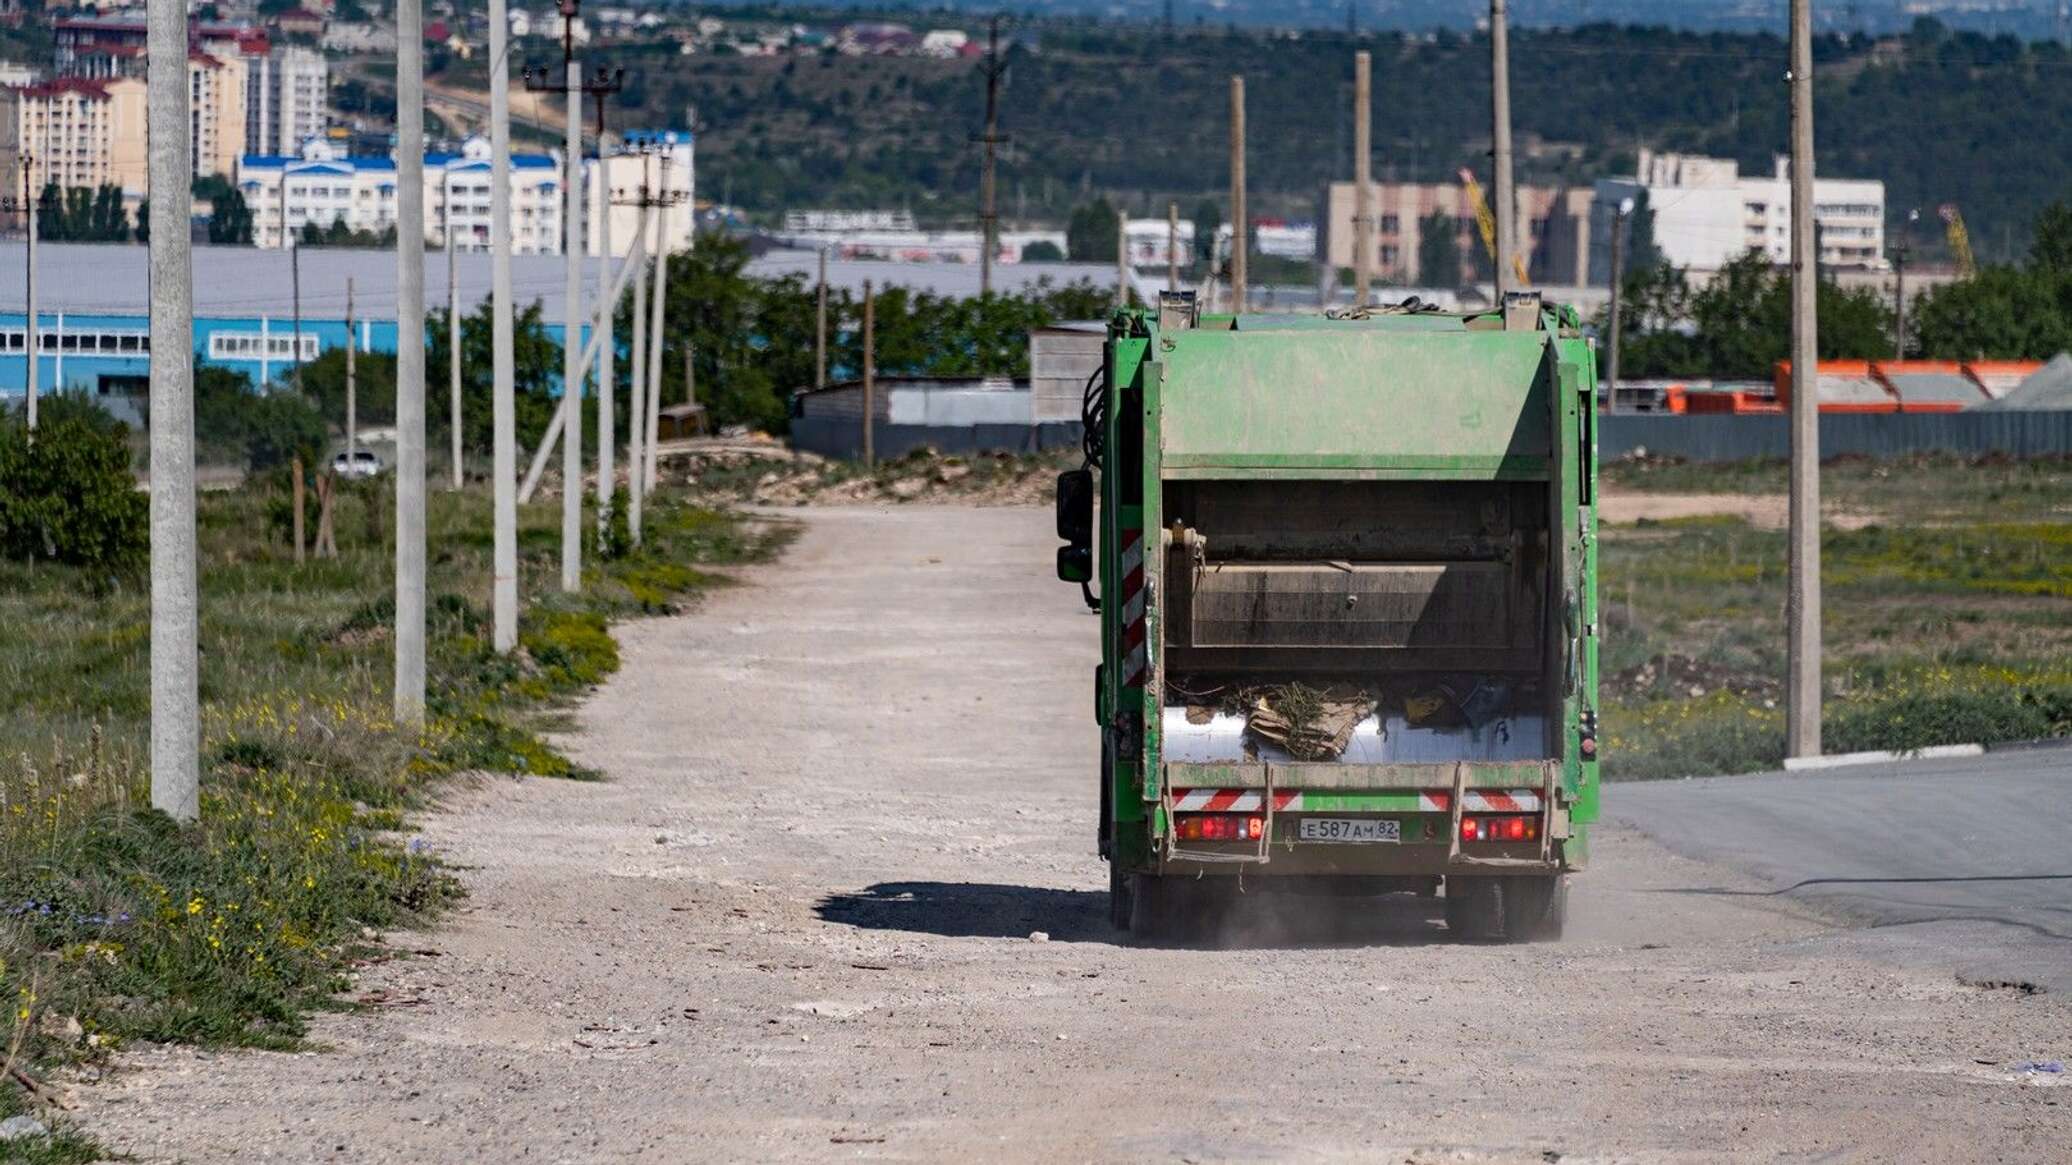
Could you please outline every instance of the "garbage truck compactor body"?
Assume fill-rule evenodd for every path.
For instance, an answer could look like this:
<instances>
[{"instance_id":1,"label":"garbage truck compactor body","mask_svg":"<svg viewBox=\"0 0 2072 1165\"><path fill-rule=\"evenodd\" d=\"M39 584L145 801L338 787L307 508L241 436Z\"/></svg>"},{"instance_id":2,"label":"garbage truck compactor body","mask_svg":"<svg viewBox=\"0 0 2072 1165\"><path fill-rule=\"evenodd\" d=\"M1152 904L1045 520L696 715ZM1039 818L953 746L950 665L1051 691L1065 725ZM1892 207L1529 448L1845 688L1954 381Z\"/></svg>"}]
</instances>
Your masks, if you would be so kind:
<instances>
[{"instance_id":1,"label":"garbage truck compactor body","mask_svg":"<svg viewBox=\"0 0 2072 1165\"><path fill-rule=\"evenodd\" d=\"M1099 851L1108 861L1115 924L1144 932L1188 925L1237 893L1443 893L1448 928L1469 939L1523 941L1559 936L1568 875L1586 865L1588 825L1598 816L1594 360L1575 313L1524 293L1481 315L1398 308L1322 316L1198 315L1190 296L1168 294L1156 310L1118 312L1085 399L1088 468L1060 475L1058 572L1100 609L1103 648L1091 702L1102 740Z\"/></svg>"}]
</instances>

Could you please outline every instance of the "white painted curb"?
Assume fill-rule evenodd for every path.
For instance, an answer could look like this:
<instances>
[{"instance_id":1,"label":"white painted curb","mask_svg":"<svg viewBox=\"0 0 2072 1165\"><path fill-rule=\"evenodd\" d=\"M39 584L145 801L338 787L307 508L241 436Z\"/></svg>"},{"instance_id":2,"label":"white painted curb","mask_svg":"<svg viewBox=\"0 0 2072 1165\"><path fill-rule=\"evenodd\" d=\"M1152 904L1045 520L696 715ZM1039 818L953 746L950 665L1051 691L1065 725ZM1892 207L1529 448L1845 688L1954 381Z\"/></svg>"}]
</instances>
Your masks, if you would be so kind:
<instances>
[{"instance_id":1,"label":"white painted curb","mask_svg":"<svg viewBox=\"0 0 2072 1165\"><path fill-rule=\"evenodd\" d=\"M1976 743L1927 747L1915 750L1858 752L1810 757L1788 758L1783 762L1787 772L1824 769L1865 764L1910 760L1960 758L1983 756L1986 750L1983 745Z\"/></svg>"}]
</instances>

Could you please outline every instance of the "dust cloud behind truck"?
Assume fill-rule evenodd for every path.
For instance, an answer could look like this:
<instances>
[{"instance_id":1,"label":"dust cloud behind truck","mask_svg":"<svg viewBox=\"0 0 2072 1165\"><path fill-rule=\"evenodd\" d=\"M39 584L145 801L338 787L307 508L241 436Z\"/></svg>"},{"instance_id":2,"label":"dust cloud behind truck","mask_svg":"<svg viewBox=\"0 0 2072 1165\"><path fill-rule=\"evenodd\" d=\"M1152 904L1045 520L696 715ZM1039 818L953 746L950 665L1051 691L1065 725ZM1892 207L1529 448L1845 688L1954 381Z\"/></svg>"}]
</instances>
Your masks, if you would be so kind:
<instances>
[{"instance_id":1,"label":"dust cloud behind truck","mask_svg":"<svg viewBox=\"0 0 2072 1165\"><path fill-rule=\"evenodd\" d=\"M1235 891L1329 893L1356 911L1360 894L1443 894L1447 927L1467 939L1526 941L1560 936L1567 876L1587 864L1588 824L1598 817L1594 359L1575 312L1521 294L1487 313L1447 314L1412 305L1324 316L1199 316L1190 296L1167 296L1157 310L1120 312L1111 322L1102 367L1086 384L1087 467L1059 478L1057 571L1101 610L1103 650L1092 701L1102 740L1099 851L1108 861L1115 925L1148 934L1188 929L1214 916Z\"/></svg>"}]
</instances>

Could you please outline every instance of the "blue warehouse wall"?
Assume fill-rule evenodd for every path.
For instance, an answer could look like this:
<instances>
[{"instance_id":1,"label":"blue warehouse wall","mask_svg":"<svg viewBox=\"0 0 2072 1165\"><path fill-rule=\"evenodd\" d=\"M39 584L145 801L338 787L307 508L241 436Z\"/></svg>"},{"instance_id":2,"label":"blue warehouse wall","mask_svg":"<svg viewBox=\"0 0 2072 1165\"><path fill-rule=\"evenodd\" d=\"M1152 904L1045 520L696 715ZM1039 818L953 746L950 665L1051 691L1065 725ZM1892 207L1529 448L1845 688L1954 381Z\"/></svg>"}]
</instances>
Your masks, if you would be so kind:
<instances>
[{"instance_id":1,"label":"blue warehouse wall","mask_svg":"<svg viewBox=\"0 0 2072 1165\"><path fill-rule=\"evenodd\" d=\"M149 376L148 317L141 315L95 315L38 312L43 351L38 366L39 392L74 390L97 394L126 394L139 391ZM292 368L298 329L292 316L197 317L194 324L193 355L209 365L237 371L261 386L284 379ZM0 312L0 397L18 397L26 392L25 312ZM303 359L310 360L348 344L345 320L304 318L299 326ZM398 328L393 320L359 320L353 328L361 352L394 353ZM563 330L557 323L544 328L549 338L559 344ZM440 382L444 370L429 370Z\"/></svg>"}]
</instances>

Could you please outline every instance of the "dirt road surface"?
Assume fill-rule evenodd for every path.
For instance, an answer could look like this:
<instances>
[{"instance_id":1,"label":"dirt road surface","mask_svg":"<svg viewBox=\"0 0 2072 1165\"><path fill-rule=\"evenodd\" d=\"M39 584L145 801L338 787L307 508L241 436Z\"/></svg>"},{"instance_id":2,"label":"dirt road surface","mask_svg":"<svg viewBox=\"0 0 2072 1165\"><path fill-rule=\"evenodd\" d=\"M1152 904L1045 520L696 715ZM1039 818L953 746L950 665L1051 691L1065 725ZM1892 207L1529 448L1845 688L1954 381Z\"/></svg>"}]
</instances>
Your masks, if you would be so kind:
<instances>
[{"instance_id":1,"label":"dirt road surface","mask_svg":"<svg viewBox=\"0 0 2072 1165\"><path fill-rule=\"evenodd\" d=\"M1672 856L1632 832L1608 831L1574 895L1571 939L1560 946L1468 947L1448 943L1429 903L1408 899L1293 920L1254 908L1233 949L1148 948L1123 942L1104 922L1104 869L1093 856L1095 737L1088 710L1097 630L1074 589L1052 582L1046 511L902 508L805 511L806 532L787 559L687 616L624 628L625 669L584 707L571 747L606 783L488 780L426 823L426 837L463 867L473 897L445 926L398 944L430 952L370 968L352 990L387 1005L319 1022L325 1052L293 1055L146 1050L80 1100L85 1123L144 1161L1282 1160L1492 1161L1829 1159L1970 1161L2059 1159L2072 1138L2072 1092L2012 1064L2072 1056L2072 1011L2058 996L1967 984L1935 966L1875 962L1800 903L1734 895L1736 876Z\"/></svg>"}]
</instances>

